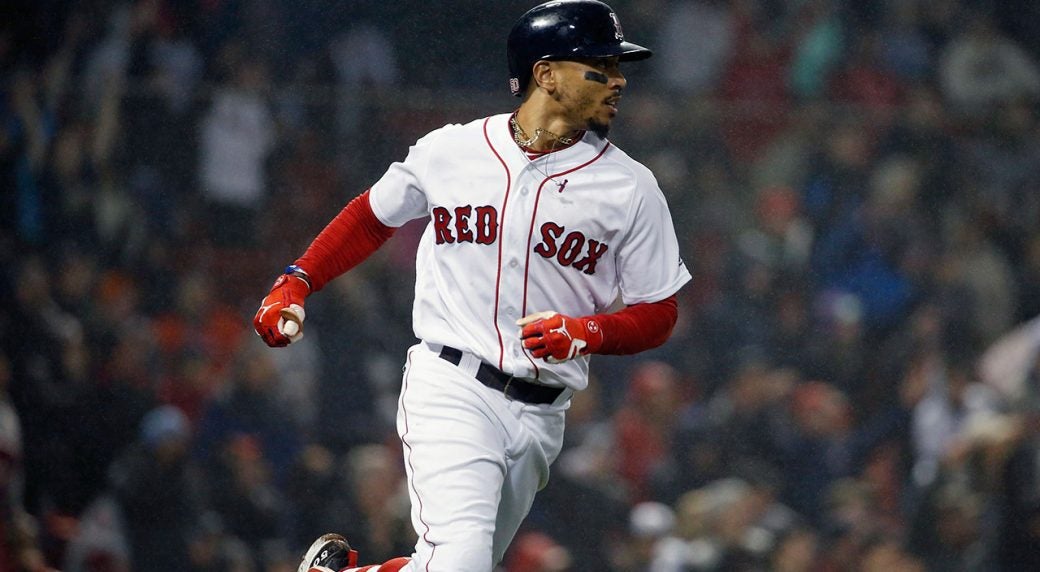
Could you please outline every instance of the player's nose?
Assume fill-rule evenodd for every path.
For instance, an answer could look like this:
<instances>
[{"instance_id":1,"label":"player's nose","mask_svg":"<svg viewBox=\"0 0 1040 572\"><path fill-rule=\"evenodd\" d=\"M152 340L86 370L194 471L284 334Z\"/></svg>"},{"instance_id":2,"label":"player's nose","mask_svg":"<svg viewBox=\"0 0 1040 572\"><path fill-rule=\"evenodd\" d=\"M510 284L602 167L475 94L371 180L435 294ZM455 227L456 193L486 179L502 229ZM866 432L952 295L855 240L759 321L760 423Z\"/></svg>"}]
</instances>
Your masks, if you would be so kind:
<instances>
[{"instance_id":1,"label":"player's nose","mask_svg":"<svg viewBox=\"0 0 1040 572\"><path fill-rule=\"evenodd\" d=\"M624 89L627 84L628 86L628 80L622 72L621 74L621 68L615 68L611 73L606 76L610 79L606 84L613 88Z\"/></svg>"},{"instance_id":2,"label":"player's nose","mask_svg":"<svg viewBox=\"0 0 1040 572\"><path fill-rule=\"evenodd\" d=\"M615 73L611 75L608 83L608 87L615 90L620 91L624 89L627 85L627 79L620 71L616 71Z\"/></svg>"}]
</instances>

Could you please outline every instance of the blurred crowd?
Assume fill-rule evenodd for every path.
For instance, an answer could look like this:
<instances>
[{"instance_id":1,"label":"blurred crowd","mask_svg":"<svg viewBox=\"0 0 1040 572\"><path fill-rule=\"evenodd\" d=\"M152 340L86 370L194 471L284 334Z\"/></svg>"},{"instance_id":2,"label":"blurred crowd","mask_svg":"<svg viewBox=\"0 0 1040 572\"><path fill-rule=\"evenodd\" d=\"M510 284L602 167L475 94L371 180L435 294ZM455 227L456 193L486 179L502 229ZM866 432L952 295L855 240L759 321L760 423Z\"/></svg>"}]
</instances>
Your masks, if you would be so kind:
<instances>
[{"instance_id":1,"label":"blurred crowd","mask_svg":"<svg viewBox=\"0 0 1040 572\"><path fill-rule=\"evenodd\" d=\"M564 452L503 564L503 572L908 571L1040 570L1040 64L1040 4L1024 0L613 0L629 38L656 50L655 58L623 69L631 80L611 139L654 171L667 196L693 280L680 294L680 318L670 343L636 357L594 357L591 387L573 399ZM410 324L415 245L423 223L406 225L374 257L309 300L306 339L283 350L267 349L251 331L250 317L278 273L335 214L430 128L510 110L503 39L514 18L535 3L396 0L45 0L0 8L0 231L0 420L0 571L292 571L303 548L324 531L343 532L370 562L410 553L413 542L394 418L404 350L414 342Z\"/></svg>"}]
</instances>

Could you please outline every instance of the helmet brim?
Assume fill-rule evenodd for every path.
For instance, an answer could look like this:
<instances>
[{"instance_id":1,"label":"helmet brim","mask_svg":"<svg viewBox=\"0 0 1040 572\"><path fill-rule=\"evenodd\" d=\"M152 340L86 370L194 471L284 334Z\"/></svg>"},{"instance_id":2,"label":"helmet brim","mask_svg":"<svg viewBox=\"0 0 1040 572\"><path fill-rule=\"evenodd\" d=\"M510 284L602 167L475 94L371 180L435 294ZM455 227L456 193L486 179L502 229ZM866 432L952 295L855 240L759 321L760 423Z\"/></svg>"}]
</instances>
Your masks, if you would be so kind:
<instances>
[{"instance_id":1,"label":"helmet brim","mask_svg":"<svg viewBox=\"0 0 1040 572\"><path fill-rule=\"evenodd\" d=\"M623 51L618 54L620 61L638 61L650 58L654 54L651 50L642 46L630 42L622 41L620 47Z\"/></svg>"},{"instance_id":2,"label":"helmet brim","mask_svg":"<svg viewBox=\"0 0 1040 572\"><path fill-rule=\"evenodd\" d=\"M653 52L647 48L627 41L623 41L616 44L606 44L587 46L580 46L565 53L542 56L540 60L565 60L573 58L594 58L619 57L619 61L635 61L644 60L652 56Z\"/></svg>"}]
</instances>

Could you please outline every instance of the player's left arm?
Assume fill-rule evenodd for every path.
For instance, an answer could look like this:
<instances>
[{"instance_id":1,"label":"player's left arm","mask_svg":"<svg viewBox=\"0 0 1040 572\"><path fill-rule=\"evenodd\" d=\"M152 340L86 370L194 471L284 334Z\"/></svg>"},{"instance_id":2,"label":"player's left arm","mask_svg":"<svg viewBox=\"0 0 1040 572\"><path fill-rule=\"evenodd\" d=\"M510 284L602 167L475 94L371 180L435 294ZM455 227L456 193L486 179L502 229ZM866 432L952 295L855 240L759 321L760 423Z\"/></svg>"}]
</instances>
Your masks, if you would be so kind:
<instances>
[{"instance_id":1,"label":"player's left arm","mask_svg":"<svg viewBox=\"0 0 1040 572\"><path fill-rule=\"evenodd\" d=\"M616 275L625 307L617 312L575 317L551 311L533 314L520 319L522 344L534 356L555 363L586 354L633 354L659 346L669 338L676 322L678 313L675 294L691 277L681 257L670 213L663 195L651 173L640 166L635 174L637 188L630 206L626 223L627 231L615 255Z\"/></svg>"},{"instance_id":2,"label":"player's left arm","mask_svg":"<svg viewBox=\"0 0 1040 572\"><path fill-rule=\"evenodd\" d=\"M594 354L624 355L638 353L661 345L669 338L677 320L677 297L673 295L661 301L630 305L616 312L579 317L572 317L554 312L542 312L520 319L522 343L533 357L545 359L552 363L558 363L581 355Z\"/></svg>"}]
</instances>

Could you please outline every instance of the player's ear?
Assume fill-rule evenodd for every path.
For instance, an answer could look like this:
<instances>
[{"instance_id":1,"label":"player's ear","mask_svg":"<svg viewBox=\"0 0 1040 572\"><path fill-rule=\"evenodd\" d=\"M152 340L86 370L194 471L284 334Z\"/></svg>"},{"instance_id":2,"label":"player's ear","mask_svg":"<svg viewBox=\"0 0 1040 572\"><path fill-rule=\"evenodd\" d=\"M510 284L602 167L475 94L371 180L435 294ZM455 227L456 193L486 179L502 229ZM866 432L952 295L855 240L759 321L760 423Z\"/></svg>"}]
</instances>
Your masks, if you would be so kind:
<instances>
[{"instance_id":1,"label":"player's ear","mask_svg":"<svg viewBox=\"0 0 1040 572\"><path fill-rule=\"evenodd\" d=\"M549 61L545 60L539 60L532 65L532 82L533 84L546 90L550 94L554 92L556 88L556 79L553 67Z\"/></svg>"}]
</instances>

